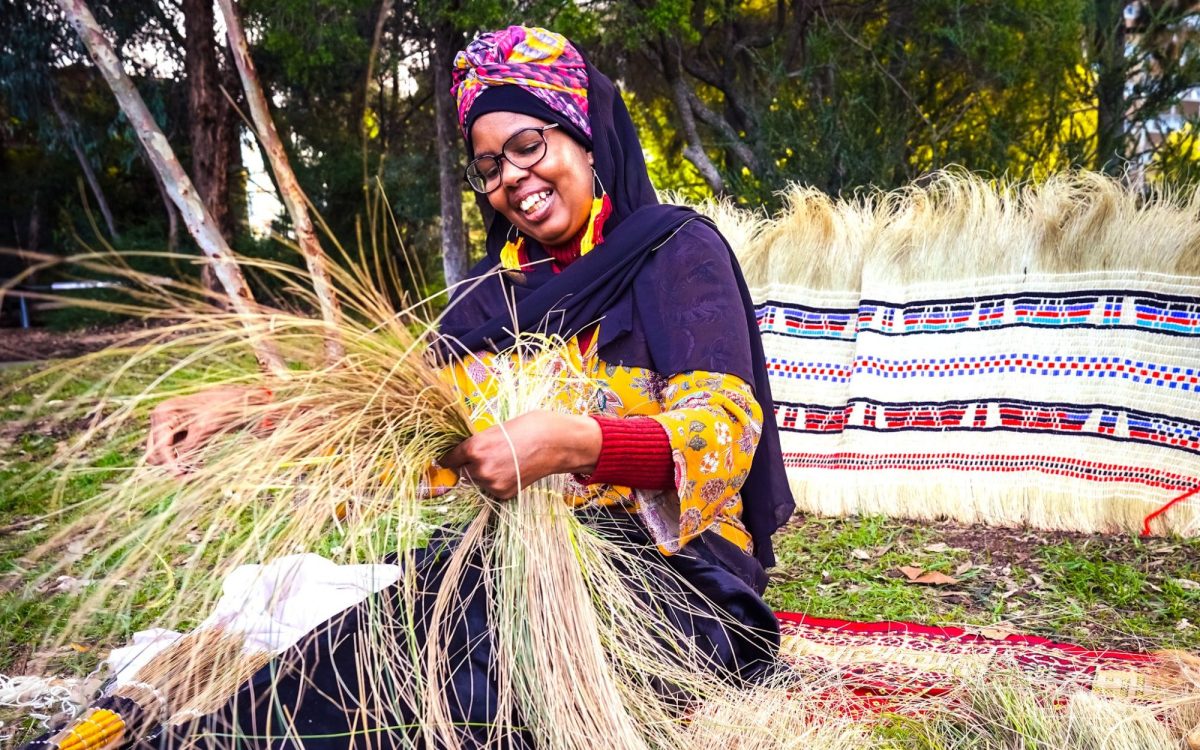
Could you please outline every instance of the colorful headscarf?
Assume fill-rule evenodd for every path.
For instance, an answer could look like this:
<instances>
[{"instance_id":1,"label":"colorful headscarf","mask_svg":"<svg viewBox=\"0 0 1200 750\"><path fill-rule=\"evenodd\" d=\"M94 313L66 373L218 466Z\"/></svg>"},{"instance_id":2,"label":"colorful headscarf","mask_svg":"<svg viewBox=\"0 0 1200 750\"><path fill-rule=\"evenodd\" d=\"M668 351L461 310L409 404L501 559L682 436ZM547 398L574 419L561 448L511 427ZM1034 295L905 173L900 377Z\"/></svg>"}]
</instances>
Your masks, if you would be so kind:
<instances>
[{"instance_id":1,"label":"colorful headscarf","mask_svg":"<svg viewBox=\"0 0 1200 750\"><path fill-rule=\"evenodd\" d=\"M590 139L591 135L587 96L588 84L587 65L578 50L562 35L537 27L511 26L505 29L480 35L456 56L452 73L452 95L456 98L458 120L464 139L468 138L467 116L478 96L490 87L508 85L519 86L535 96L574 125Z\"/></svg>"}]
</instances>

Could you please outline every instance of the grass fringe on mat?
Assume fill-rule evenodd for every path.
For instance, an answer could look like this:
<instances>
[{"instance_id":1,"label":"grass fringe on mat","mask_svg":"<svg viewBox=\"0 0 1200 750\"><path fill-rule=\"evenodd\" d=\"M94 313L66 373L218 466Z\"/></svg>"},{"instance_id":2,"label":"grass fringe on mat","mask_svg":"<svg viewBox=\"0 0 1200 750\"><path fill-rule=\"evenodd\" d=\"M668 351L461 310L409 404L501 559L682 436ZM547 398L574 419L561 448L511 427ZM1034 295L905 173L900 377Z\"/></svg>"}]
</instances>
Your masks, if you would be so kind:
<instances>
[{"instance_id":1,"label":"grass fringe on mat","mask_svg":"<svg viewBox=\"0 0 1200 750\"><path fill-rule=\"evenodd\" d=\"M1018 276L1023 274L1110 271L1200 277L1200 193L1155 186L1148 195L1134 192L1108 176L1092 172L1062 173L1038 184L1010 184L987 180L963 171L948 170L905 189L888 192L864 191L846 199L835 199L815 189L796 186L784 194L787 203L780 214L765 223L751 213L719 203L697 206L728 234L752 290L776 283L817 291L859 291L864 274L905 284Z\"/></svg>"}]
</instances>

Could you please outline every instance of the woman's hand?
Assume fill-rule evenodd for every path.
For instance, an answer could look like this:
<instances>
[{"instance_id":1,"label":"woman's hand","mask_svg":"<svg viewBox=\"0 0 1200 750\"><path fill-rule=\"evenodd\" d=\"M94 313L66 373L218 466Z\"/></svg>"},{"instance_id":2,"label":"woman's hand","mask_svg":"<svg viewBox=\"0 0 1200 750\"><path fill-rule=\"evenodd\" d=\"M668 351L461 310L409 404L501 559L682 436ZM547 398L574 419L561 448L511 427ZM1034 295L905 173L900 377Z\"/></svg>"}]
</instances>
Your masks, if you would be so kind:
<instances>
[{"instance_id":1,"label":"woman's hand","mask_svg":"<svg viewBox=\"0 0 1200 750\"><path fill-rule=\"evenodd\" d=\"M147 439L146 456L148 464L165 466L177 478L186 475L194 468L188 461L190 455L218 434L242 427L248 422L251 410L271 402L271 391L261 387L220 386L193 394L169 399L155 406L150 415L150 427Z\"/></svg>"},{"instance_id":2,"label":"woman's hand","mask_svg":"<svg viewBox=\"0 0 1200 750\"><path fill-rule=\"evenodd\" d=\"M591 417L544 411L534 411L487 429L463 441L440 461L442 467L453 469L489 494L500 499L511 499L522 489L547 476L559 473L589 473L594 470L602 442L600 426Z\"/></svg>"}]
</instances>

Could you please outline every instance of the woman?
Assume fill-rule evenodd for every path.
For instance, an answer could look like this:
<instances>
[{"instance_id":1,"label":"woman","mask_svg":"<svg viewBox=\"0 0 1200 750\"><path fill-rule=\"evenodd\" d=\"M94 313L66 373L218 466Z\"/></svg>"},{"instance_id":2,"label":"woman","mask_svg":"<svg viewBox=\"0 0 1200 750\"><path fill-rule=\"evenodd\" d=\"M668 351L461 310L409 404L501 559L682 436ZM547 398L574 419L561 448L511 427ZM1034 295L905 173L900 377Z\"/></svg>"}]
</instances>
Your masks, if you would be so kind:
<instances>
[{"instance_id":1,"label":"woman","mask_svg":"<svg viewBox=\"0 0 1200 750\"><path fill-rule=\"evenodd\" d=\"M488 219L487 256L473 271L444 318L438 350L470 393L490 356L514 343L510 331L541 331L561 335L576 366L588 375L598 395L586 417L539 410L478 432L449 453L441 463L498 498L511 498L523 487L552 474L574 474L572 499L601 531L627 543L664 572L644 593L653 598L679 575L701 593L672 615L680 636L701 641L716 674L753 679L772 662L779 637L774 617L760 598L773 557L769 536L789 517L793 505L783 470L761 348L749 296L731 252L713 225L689 209L658 204L630 117L612 83L592 67L566 38L543 29L513 27L476 38L455 60L454 93L470 160L465 175ZM372 717L350 705L359 685L337 665L352 660L359 613L351 612L328 623L280 663L305 666L263 670L229 707L205 722L246 735L280 737L286 730L305 737L304 747L387 746L401 743L406 716ZM474 736L482 742L496 705L485 594L463 591L461 621L449 645L463 655L446 688L468 744ZM149 460L182 470L177 455L223 427L247 393L231 391L170 401L155 411L149 443ZM435 588L443 573L444 549L436 544L418 557L419 575L427 590ZM515 734L512 745L532 744L533 739Z\"/></svg>"}]
</instances>

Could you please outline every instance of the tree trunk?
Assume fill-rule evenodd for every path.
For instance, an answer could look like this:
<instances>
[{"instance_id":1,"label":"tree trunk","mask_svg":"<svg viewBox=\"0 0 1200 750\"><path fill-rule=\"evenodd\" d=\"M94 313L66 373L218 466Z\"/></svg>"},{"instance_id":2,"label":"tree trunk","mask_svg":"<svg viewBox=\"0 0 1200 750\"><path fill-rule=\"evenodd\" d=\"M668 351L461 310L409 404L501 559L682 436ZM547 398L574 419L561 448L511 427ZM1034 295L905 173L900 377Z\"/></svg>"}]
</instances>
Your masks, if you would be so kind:
<instances>
[{"instance_id":1,"label":"tree trunk","mask_svg":"<svg viewBox=\"0 0 1200 750\"><path fill-rule=\"evenodd\" d=\"M37 253L40 247L41 228L40 195L36 189L32 197L32 205L28 225L28 230L26 239L24 243L24 248L33 253Z\"/></svg>"},{"instance_id":2,"label":"tree trunk","mask_svg":"<svg viewBox=\"0 0 1200 750\"><path fill-rule=\"evenodd\" d=\"M192 171L199 194L222 236L229 243L234 236L233 218L229 206L230 105L220 90L220 71L217 58L212 0L182 0L181 6L184 19L185 39L185 69L187 82L188 125ZM218 290L211 270L206 266L202 278L205 286L214 292Z\"/></svg>"},{"instance_id":3,"label":"tree trunk","mask_svg":"<svg viewBox=\"0 0 1200 750\"><path fill-rule=\"evenodd\" d=\"M138 142L142 147L141 152L146 161L160 196L167 219L167 252L173 254L177 252L179 232L178 221L178 212L175 207L159 172L156 168L152 156L144 143Z\"/></svg>"},{"instance_id":4,"label":"tree trunk","mask_svg":"<svg viewBox=\"0 0 1200 750\"><path fill-rule=\"evenodd\" d=\"M233 6L233 0L218 0L226 26L233 58L240 76L248 108L261 145L275 176L282 200L291 219L299 247L305 259L325 324L325 355L328 365L341 359L345 352L340 335L342 319L336 293L329 279L326 255L315 233L305 198L288 160L284 146L275 127L238 17Z\"/></svg>"},{"instance_id":5,"label":"tree trunk","mask_svg":"<svg viewBox=\"0 0 1200 750\"><path fill-rule=\"evenodd\" d=\"M227 186L228 226L233 238L249 226L249 209L247 189L248 175L244 165L241 142L244 122L245 103L239 95L241 88L240 75L233 60L233 53L226 37L224 49L224 63L221 68L221 94L229 105L226 111L228 120L227 155Z\"/></svg>"},{"instance_id":6,"label":"tree trunk","mask_svg":"<svg viewBox=\"0 0 1200 750\"><path fill-rule=\"evenodd\" d=\"M467 277L468 262L462 213L462 179L459 170L459 158L456 108L450 92L450 69L457 46L456 34L448 22L442 22L436 31L431 59L433 74L439 175L440 215L443 267L447 287L451 287Z\"/></svg>"},{"instance_id":7,"label":"tree trunk","mask_svg":"<svg viewBox=\"0 0 1200 750\"><path fill-rule=\"evenodd\" d=\"M87 158L77 137L75 124L62 107L56 95L51 91L50 98L51 104L63 128L69 143L84 175L86 181L97 203L98 208L104 220L110 236L113 241L119 241L120 237L115 227L113 215L94 171Z\"/></svg>"},{"instance_id":8,"label":"tree trunk","mask_svg":"<svg viewBox=\"0 0 1200 750\"><path fill-rule=\"evenodd\" d=\"M1126 110L1125 91L1127 72L1125 53L1125 31L1122 12L1125 4L1124 0L1094 0L1095 26L1091 34L1093 62L1097 70L1096 95L1098 120L1095 168L1110 174L1119 175L1124 169L1127 156L1125 126Z\"/></svg>"},{"instance_id":9,"label":"tree trunk","mask_svg":"<svg viewBox=\"0 0 1200 750\"><path fill-rule=\"evenodd\" d=\"M713 192L718 197L725 195L725 184L718 168L705 151L699 134L686 83L683 79L680 61L671 53L667 41L660 41L659 52L666 80L670 89L686 144L682 155L692 163Z\"/></svg>"},{"instance_id":10,"label":"tree trunk","mask_svg":"<svg viewBox=\"0 0 1200 750\"><path fill-rule=\"evenodd\" d=\"M164 207L167 219L167 253L174 254L178 249L178 215L164 184L159 174L151 163L151 170Z\"/></svg>"},{"instance_id":11,"label":"tree trunk","mask_svg":"<svg viewBox=\"0 0 1200 750\"><path fill-rule=\"evenodd\" d=\"M261 367L278 377L288 378L287 369L274 343L265 337L266 325L261 322L262 315L244 278L213 217L209 214L196 189L173 153L167 140L123 68L113 48L83 0L56 0L66 17L75 29L113 92L122 111L133 127L196 242L209 258L215 275L221 283L232 307L241 317L247 329L249 342Z\"/></svg>"},{"instance_id":12,"label":"tree trunk","mask_svg":"<svg viewBox=\"0 0 1200 750\"><path fill-rule=\"evenodd\" d=\"M394 0L382 0L373 31L371 48L368 56L366 73L362 92L364 106L360 123L361 150L364 196L368 191L368 186L370 181L368 167L368 147L370 138L365 109L369 100L370 87L374 79L376 66L381 48L386 23L392 12ZM380 103L375 113L376 125L381 133L383 112L381 86Z\"/></svg>"}]
</instances>

